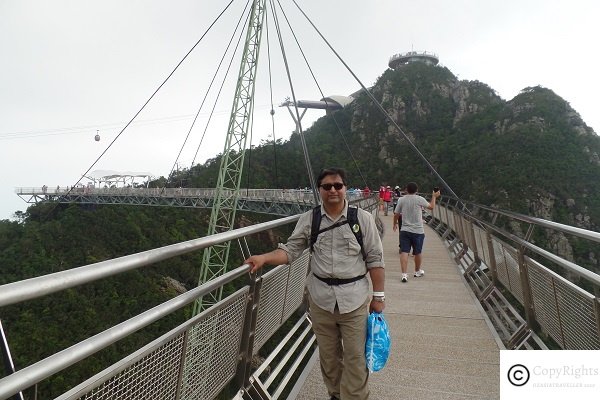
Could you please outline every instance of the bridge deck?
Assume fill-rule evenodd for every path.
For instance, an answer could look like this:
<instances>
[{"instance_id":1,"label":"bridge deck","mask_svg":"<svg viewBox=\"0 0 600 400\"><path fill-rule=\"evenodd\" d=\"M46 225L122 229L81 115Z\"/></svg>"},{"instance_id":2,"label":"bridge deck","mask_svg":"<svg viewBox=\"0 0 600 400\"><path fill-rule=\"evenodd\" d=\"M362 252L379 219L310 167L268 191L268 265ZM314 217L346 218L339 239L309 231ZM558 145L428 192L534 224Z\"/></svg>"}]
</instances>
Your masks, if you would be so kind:
<instances>
[{"instance_id":1,"label":"bridge deck","mask_svg":"<svg viewBox=\"0 0 600 400\"><path fill-rule=\"evenodd\" d=\"M426 238L423 252L425 277L413 278L414 262L409 258L409 283L401 283L397 233L392 231L392 216L382 216L387 229L383 240L386 269L386 304L385 315L392 334L392 350L386 366L382 371L372 374L370 380L371 398L383 400L414 399L499 399L499 340L489 325L485 313L462 278L457 266L449 254L438 234L426 226ZM311 360L314 364L295 399L302 400L329 399L321 378L317 355Z\"/></svg>"}]
</instances>

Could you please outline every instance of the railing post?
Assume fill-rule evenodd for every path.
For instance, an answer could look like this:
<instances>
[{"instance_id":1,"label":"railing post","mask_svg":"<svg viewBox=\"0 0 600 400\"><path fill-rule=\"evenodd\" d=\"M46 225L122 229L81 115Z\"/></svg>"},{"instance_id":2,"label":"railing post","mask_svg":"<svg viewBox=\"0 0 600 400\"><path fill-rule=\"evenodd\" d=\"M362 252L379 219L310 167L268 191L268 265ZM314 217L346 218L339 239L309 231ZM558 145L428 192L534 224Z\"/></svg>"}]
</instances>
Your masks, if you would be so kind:
<instances>
[{"instance_id":1,"label":"railing post","mask_svg":"<svg viewBox=\"0 0 600 400\"><path fill-rule=\"evenodd\" d=\"M260 291L262 284L262 278L259 278L257 272L250 274L250 287L246 307L244 322L239 354L238 369L237 367L236 378L237 387L245 392L250 387L251 365L252 361L254 344L260 296Z\"/></svg>"},{"instance_id":2,"label":"railing post","mask_svg":"<svg viewBox=\"0 0 600 400\"><path fill-rule=\"evenodd\" d=\"M600 287L595 285L594 288L595 301L594 302L594 310L596 318L596 326L598 337L600 337Z\"/></svg>"},{"instance_id":3,"label":"railing post","mask_svg":"<svg viewBox=\"0 0 600 400\"><path fill-rule=\"evenodd\" d=\"M485 228L487 244L488 248L489 259L490 265L488 266L490 269L494 286L497 287L499 282L497 272L497 268L496 259L492 235L489 229Z\"/></svg>"},{"instance_id":4,"label":"railing post","mask_svg":"<svg viewBox=\"0 0 600 400\"><path fill-rule=\"evenodd\" d=\"M181 391L182 387L185 368L186 358L186 351L189 338L189 330L185 330L183 339L182 348L181 358L179 367L178 380L176 388L175 399L180 400L181 396Z\"/></svg>"},{"instance_id":5,"label":"railing post","mask_svg":"<svg viewBox=\"0 0 600 400\"><path fill-rule=\"evenodd\" d=\"M518 246L517 252L518 258L520 282L523 295L523 299L527 324L530 329L533 330L538 328L535 316L535 311L533 306L533 302L527 264L525 260L525 253L526 249L522 246ZM533 225L529 225L528 231L525 236L525 240L529 241L533 232Z\"/></svg>"},{"instance_id":6,"label":"railing post","mask_svg":"<svg viewBox=\"0 0 600 400\"><path fill-rule=\"evenodd\" d=\"M525 260L524 248L520 245L517 251L519 267L519 274L523 298L525 314L528 327L533 330L537 327L533 305L532 297L527 264Z\"/></svg>"}]
</instances>

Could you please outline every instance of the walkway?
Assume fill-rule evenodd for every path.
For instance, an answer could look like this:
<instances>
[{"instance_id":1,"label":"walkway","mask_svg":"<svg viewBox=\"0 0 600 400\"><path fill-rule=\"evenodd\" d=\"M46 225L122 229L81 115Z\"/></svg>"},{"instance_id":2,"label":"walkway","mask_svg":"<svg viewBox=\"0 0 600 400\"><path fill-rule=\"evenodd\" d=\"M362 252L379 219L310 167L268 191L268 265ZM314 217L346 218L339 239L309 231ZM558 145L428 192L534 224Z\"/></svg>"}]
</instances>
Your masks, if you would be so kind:
<instances>
[{"instance_id":1,"label":"walkway","mask_svg":"<svg viewBox=\"0 0 600 400\"><path fill-rule=\"evenodd\" d=\"M414 265L411 257L409 261L409 283L401 283L400 274L397 233L392 232L392 216L382 217L387 228L383 241L386 264L386 304L385 315L392 334L392 351L386 367L381 371L373 374L370 379L371 399L379 400L422 399L434 400L499 399L499 347L495 334L489 327L483 311L471 291L463 280L457 266L450 256L437 233L426 226L423 269L427 273L421 278L413 278ZM312 360L314 364L297 396L296 400L328 400L327 392L321 378L317 356Z\"/></svg>"}]
</instances>

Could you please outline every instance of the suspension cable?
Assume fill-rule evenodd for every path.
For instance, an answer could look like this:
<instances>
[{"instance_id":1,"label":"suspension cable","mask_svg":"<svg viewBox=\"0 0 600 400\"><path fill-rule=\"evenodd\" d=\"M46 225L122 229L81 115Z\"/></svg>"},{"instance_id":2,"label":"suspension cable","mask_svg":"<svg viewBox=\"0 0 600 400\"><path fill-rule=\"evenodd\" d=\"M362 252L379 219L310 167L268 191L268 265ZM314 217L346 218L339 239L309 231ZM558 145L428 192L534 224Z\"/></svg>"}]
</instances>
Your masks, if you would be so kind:
<instances>
[{"instance_id":1,"label":"suspension cable","mask_svg":"<svg viewBox=\"0 0 600 400\"><path fill-rule=\"evenodd\" d=\"M143 105L127 123L101 154L97 158L70 189L67 193L67 195L71 193L72 189L81 182L81 181L107 152L134 120L145 108L154 97L172 76L192 52L204 38L216 23L224 14L233 2L233 0L230 1L221 12L209 26L200 38L185 55L180 61L153 93Z\"/></svg>"},{"instance_id":2,"label":"suspension cable","mask_svg":"<svg viewBox=\"0 0 600 400\"><path fill-rule=\"evenodd\" d=\"M429 162L426 158L400 127L387 112L368 89L350 68L322 34L312 21L300 7L295 0L292 0L295 5L335 55L360 85L377 107L390 123L392 123L397 130L404 138L439 181L446 190L451 193L451 195L457 198L458 197L437 171Z\"/></svg>"},{"instance_id":3,"label":"suspension cable","mask_svg":"<svg viewBox=\"0 0 600 400\"><path fill-rule=\"evenodd\" d=\"M325 103L328 104L328 102L316 77L295 33L286 14L281 5L280 0L277 0L280 8L289 28L292 35L300 51L310 73L317 87L322 99L324 99ZM359 174L364 185L366 186L367 182L352 152L344 134L335 116L335 113L332 113L331 115L338 131L355 166Z\"/></svg>"},{"instance_id":4,"label":"suspension cable","mask_svg":"<svg viewBox=\"0 0 600 400\"><path fill-rule=\"evenodd\" d=\"M192 122L184 140L181 146L171 169L167 177L171 177L173 172L174 171L185 146L189 138L197 120L201 112L214 83L232 43L240 26L249 4L249 1L248 1L238 20L237 24L229 40L228 44L214 73L211 81L199 107ZM203 135L200 142L193 159L190 168L192 167L201 144L204 137ZM168 178L163 187L163 193L168 182ZM233 53L238 49L237 45ZM239 46L239 38L238 40L238 44Z\"/></svg>"},{"instance_id":5,"label":"suspension cable","mask_svg":"<svg viewBox=\"0 0 600 400\"><path fill-rule=\"evenodd\" d=\"M298 132L300 136L301 142L303 149L305 161L309 179L311 186L315 205L320 204L318 190L312 169L304 135L302 128L300 115L298 110L297 101L292 81L288 62L284 46L277 14L272 0L268 0L270 5L278 37L278 39L282 55L286 70L286 72L294 104L294 108L296 115L296 123Z\"/></svg>"},{"instance_id":6,"label":"suspension cable","mask_svg":"<svg viewBox=\"0 0 600 400\"><path fill-rule=\"evenodd\" d=\"M240 31L240 36L238 37L238 41L229 63L225 74L222 81L214 103L210 113L202 135L201 140L196 150L193 161L195 161L196 158L201 146L208 129L210 123L215 112L216 107L221 94L234 61L234 56L238 49L242 39L243 35L243 31ZM244 25L246 25L250 17L250 13L248 13L244 22Z\"/></svg>"},{"instance_id":7,"label":"suspension cable","mask_svg":"<svg viewBox=\"0 0 600 400\"><path fill-rule=\"evenodd\" d=\"M206 36L217 22L225 13L233 2L235 0L230 0L229 2L208 27L195 44L190 49L178 63L142 106L126 124L116 136L82 175L68 190L65 196L68 196L81 181L91 170L108 151L137 117L141 113L154 97L162 88L178 69L192 52ZM60 203L57 202L53 208L45 215L48 216L53 213Z\"/></svg>"},{"instance_id":8,"label":"suspension cable","mask_svg":"<svg viewBox=\"0 0 600 400\"><path fill-rule=\"evenodd\" d=\"M271 63L270 46L269 36L268 19L268 12L265 15L265 24L266 32L267 48L268 68L269 82L270 100L271 110L270 110L272 130L273 142L274 166L275 173L274 186L275 188L279 187L278 184L278 175L277 156L276 145L275 126L273 96L272 73Z\"/></svg>"}]
</instances>

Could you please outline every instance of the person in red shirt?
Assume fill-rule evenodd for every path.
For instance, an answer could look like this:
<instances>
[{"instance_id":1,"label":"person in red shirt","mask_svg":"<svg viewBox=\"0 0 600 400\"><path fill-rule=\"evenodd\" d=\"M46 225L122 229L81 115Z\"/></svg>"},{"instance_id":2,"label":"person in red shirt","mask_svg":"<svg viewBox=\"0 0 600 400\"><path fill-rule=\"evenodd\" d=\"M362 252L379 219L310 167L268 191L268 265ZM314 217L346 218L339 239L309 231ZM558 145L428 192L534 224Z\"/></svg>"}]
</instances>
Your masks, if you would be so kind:
<instances>
[{"instance_id":1,"label":"person in red shirt","mask_svg":"<svg viewBox=\"0 0 600 400\"><path fill-rule=\"evenodd\" d=\"M391 201L392 201L392 190L390 186L387 186L383 194L383 199L385 203L384 207L384 215L387 216Z\"/></svg>"}]
</instances>

